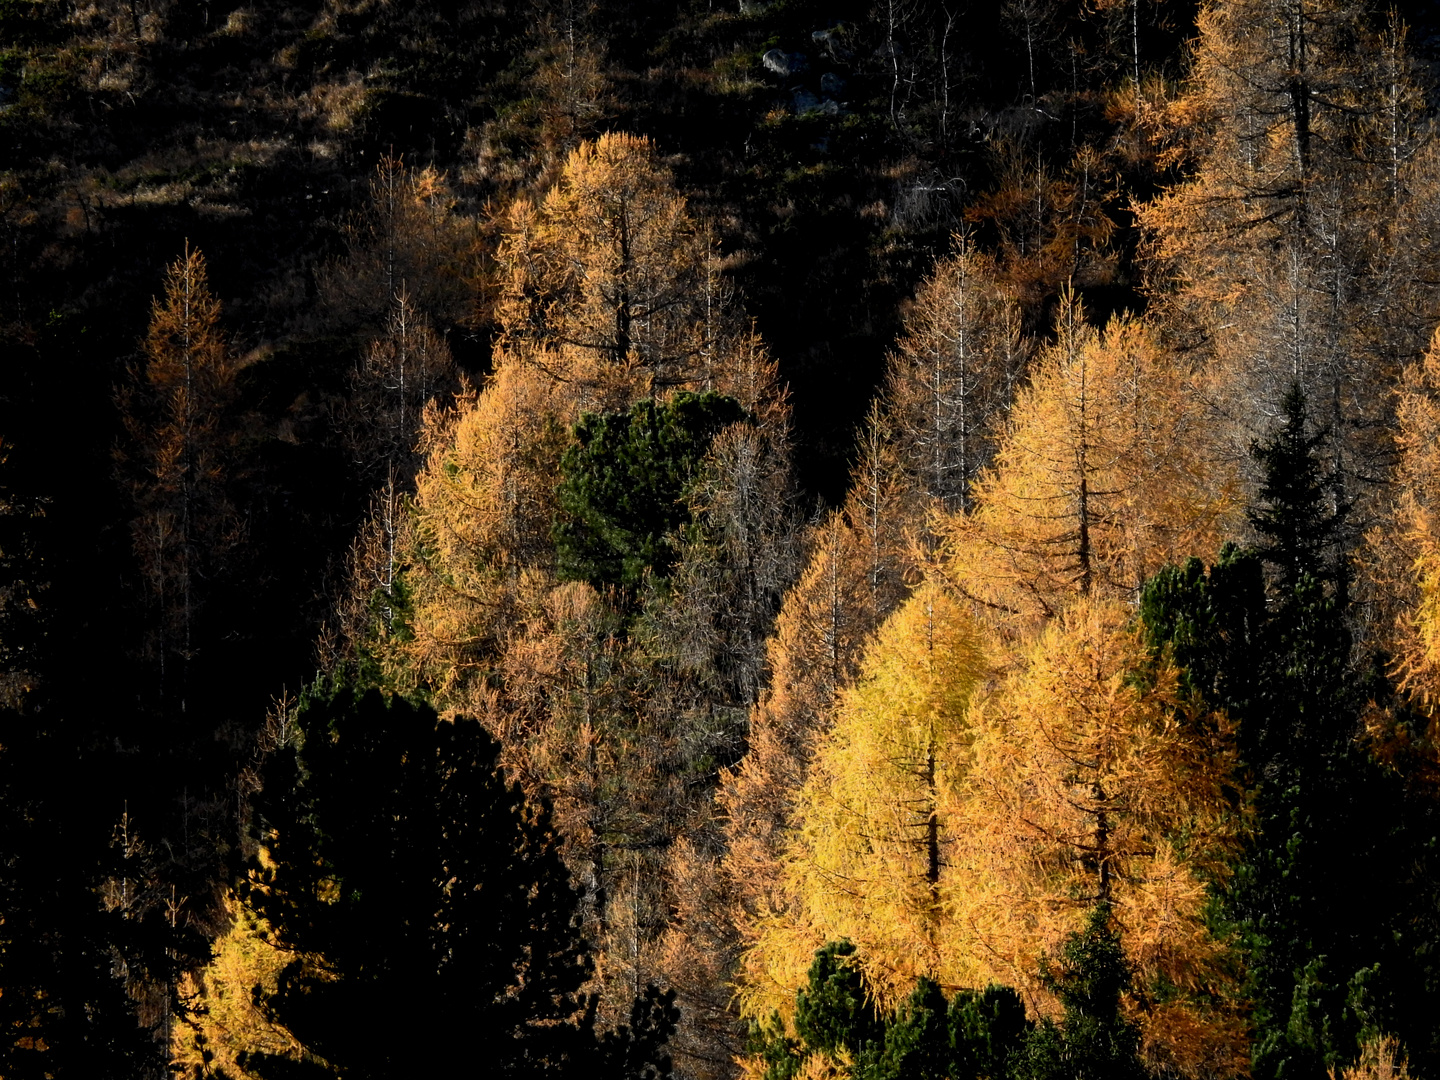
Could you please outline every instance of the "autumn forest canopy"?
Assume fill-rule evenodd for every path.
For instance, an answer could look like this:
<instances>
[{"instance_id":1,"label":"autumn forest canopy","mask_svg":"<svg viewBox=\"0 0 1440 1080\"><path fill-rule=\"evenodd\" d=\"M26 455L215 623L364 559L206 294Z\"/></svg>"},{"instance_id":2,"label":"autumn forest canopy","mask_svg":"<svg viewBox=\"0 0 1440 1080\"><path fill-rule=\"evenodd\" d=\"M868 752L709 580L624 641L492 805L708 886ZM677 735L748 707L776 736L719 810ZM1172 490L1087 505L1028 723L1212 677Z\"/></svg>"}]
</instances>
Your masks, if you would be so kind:
<instances>
[{"instance_id":1,"label":"autumn forest canopy","mask_svg":"<svg viewBox=\"0 0 1440 1080\"><path fill-rule=\"evenodd\" d=\"M377 1080L450 1075L687 1080L1440 1080L1440 14L1431 5L1312 0L727 0L413 0L0 0L0 1076L10 1080Z\"/></svg>"}]
</instances>

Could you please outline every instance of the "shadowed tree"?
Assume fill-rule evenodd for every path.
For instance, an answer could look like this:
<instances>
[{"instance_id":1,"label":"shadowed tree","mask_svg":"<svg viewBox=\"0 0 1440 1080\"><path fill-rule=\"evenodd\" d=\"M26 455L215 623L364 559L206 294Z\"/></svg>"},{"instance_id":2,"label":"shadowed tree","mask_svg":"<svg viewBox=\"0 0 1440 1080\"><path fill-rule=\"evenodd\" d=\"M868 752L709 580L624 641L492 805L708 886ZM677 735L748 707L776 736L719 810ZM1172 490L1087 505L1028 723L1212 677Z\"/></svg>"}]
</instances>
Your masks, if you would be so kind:
<instances>
[{"instance_id":1,"label":"shadowed tree","mask_svg":"<svg viewBox=\"0 0 1440 1080\"><path fill-rule=\"evenodd\" d=\"M1299 383L1330 433L1331 470L1351 498L1368 496L1389 455L1390 383L1420 352L1440 310L1434 275L1432 151L1425 148L1422 95L1398 20L1383 28L1363 4L1309 0L1218 0L1200 5L1189 92L1157 116L1157 134L1174 140L1188 177L1140 209L1159 308L1178 339L1200 350L1216 407L1216 421L1237 454L1266 431L1293 383Z\"/></svg>"},{"instance_id":2,"label":"shadowed tree","mask_svg":"<svg viewBox=\"0 0 1440 1080\"><path fill-rule=\"evenodd\" d=\"M164 300L156 300L143 349L143 366L117 395L131 443L119 460L120 471L130 489L137 514L130 526L147 599L154 613L154 637L148 652L157 669L160 699L165 707L185 712L190 666L200 642L196 623L205 601L207 586L239 539L240 523L226 492L232 445L225 412L233 396L236 363L219 326L220 303L209 290L204 255L187 245L185 254L167 269Z\"/></svg>"},{"instance_id":3,"label":"shadowed tree","mask_svg":"<svg viewBox=\"0 0 1440 1080\"><path fill-rule=\"evenodd\" d=\"M646 1075L669 1074L660 1049L674 1024L668 997L650 993L637 1002L630 1027L606 1040L595 1037L593 1012L580 991L592 972L588 946L580 934L577 903L546 808L529 803L498 769L498 745L474 720L439 721L432 710L380 695L311 691L298 707L294 742L278 749L264 766L255 819L266 858L246 883L247 900L271 925L275 942L294 953L263 1006L315 1056L310 1072L354 1078L437 1074L461 1068L478 1052L468 1036L480 1030L491 1036L483 1051L490 1076Z\"/></svg>"}]
</instances>

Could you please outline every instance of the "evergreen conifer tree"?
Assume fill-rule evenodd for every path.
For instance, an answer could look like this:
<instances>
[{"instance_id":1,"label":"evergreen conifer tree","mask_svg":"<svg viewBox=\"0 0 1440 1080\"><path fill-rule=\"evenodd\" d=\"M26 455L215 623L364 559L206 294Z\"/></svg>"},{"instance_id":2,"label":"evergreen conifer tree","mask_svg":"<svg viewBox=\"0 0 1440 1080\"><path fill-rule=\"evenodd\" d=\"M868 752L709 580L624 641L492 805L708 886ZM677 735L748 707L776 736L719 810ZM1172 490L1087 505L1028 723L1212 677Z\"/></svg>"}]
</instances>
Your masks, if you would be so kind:
<instances>
[{"instance_id":1,"label":"evergreen conifer tree","mask_svg":"<svg viewBox=\"0 0 1440 1080\"><path fill-rule=\"evenodd\" d=\"M1328 432L1311 430L1305 393L1298 383L1293 383L1282 401L1283 422L1271 438L1254 446L1251 452L1262 470L1261 503L1249 513L1250 524L1262 539L1256 553L1280 573L1282 591L1296 589L1304 573L1342 588L1347 576L1345 562L1337 550L1348 507L1334 496L1318 455L1329 444Z\"/></svg>"},{"instance_id":2,"label":"evergreen conifer tree","mask_svg":"<svg viewBox=\"0 0 1440 1080\"><path fill-rule=\"evenodd\" d=\"M1407 790L1406 778L1378 764L1361 737L1361 710L1392 691L1354 654L1349 626L1348 571L1340 538L1345 509L1329 497L1322 456L1326 438L1310 429L1303 394L1292 389L1280 428L1254 450L1263 471L1260 502L1250 518L1263 543L1252 553L1228 545L1207 575L1197 561L1159 573L1146 587L1140 612L1153 650L1167 649L1187 671L1188 686L1238 722L1243 771L1238 779L1253 791L1253 834L1228 886L1225 905L1246 955L1254 1031L1252 1058L1256 1077L1324 1077L1327 1070L1355 1059L1364 1043L1388 1031L1400 1036L1417 1065L1438 1051L1430 1016L1440 995L1437 977L1433 839L1437 822L1430 800Z\"/></svg>"},{"instance_id":3,"label":"evergreen conifer tree","mask_svg":"<svg viewBox=\"0 0 1440 1080\"><path fill-rule=\"evenodd\" d=\"M637 586L647 570L663 576L676 558L670 535L690 519L683 497L714 437L723 428L744 418L743 410L734 399L713 393L680 392L661 405L648 398L626 412L583 416L575 430L576 440L562 458L558 498L561 514L554 529L559 577L571 580L587 580L596 585Z\"/></svg>"},{"instance_id":4,"label":"evergreen conifer tree","mask_svg":"<svg viewBox=\"0 0 1440 1080\"><path fill-rule=\"evenodd\" d=\"M1030 1080L1029 1063L1043 1059L1049 1048L1065 1048L1068 1028L1051 1023L1038 1027L1026 1018L1024 1006L1014 989L992 985L981 991L961 989L948 999L939 984L923 975L893 1013L880 1011L856 961L854 944L840 939L816 951L806 984L795 995L793 1025L789 1029L777 1010L768 1021L750 1025L750 1050L765 1080L789 1080L795 1076L838 1075L860 1080ZM1134 1028L1116 1019L1118 990L1111 1001L1103 998L1104 978L1114 972L1096 967L1093 958L1104 950L1082 948L1091 937L1077 934L1067 949L1062 980L1099 988L1076 1007L1085 1008L1100 1002L1102 1026L1129 1034L1131 1057L1135 1050ZM1112 966L1120 954L1117 936L1109 934L1113 955L1103 954ZM1077 1036L1078 1054L1102 1044ZM1096 1064L1111 1065L1114 1054Z\"/></svg>"},{"instance_id":5,"label":"evergreen conifer tree","mask_svg":"<svg viewBox=\"0 0 1440 1080\"><path fill-rule=\"evenodd\" d=\"M1064 1006L1064 1022L1042 1021L1028 1041L1018 1075L1031 1080L1142 1080L1147 1074L1139 1058L1139 1030L1121 1014L1121 994L1130 986L1130 975L1118 935L1112 925L1110 904L1102 902L1092 911L1084 929L1069 935L1056 962L1046 962L1041 976Z\"/></svg>"},{"instance_id":6,"label":"evergreen conifer tree","mask_svg":"<svg viewBox=\"0 0 1440 1080\"><path fill-rule=\"evenodd\" d=\"M490 1076L669 1075L661 1049L675 1022L670 996L650 991L636 1004L630 1023L601 1041L595 1037L593 1007L581 991L593 971L588 946L580 934L577 906L546 806L528 803L497 767L498 744L473 720L439 721L432 710L378 694L313 690L300 705L294 739L267 760L256 808L268 868L252 870L247 899L274 929L277 944L295 952L264 1007L305 1046L315 1075L369 1078L451 1075L474 1066L474 1054L483 1053ZM256 1060L246 1066L263 1075L279 1075L289 1062ZM472 1041L478 1031L489 1036L482 1051Z\"/></svg>"}]
</instances>

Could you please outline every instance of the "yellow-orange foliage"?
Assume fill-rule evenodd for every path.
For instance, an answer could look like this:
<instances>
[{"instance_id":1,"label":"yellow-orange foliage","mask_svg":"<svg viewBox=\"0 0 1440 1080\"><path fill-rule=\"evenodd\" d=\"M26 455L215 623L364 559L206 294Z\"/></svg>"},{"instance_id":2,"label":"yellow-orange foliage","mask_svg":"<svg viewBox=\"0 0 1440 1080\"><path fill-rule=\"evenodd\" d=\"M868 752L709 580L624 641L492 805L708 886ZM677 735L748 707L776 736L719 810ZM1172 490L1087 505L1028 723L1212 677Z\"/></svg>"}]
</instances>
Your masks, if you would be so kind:
<instances>
[{"instance_id":1,"label":"yellow-orange foliage","mask_svg":"<svg viewBox=\"0 0 1440 1080\"><path fill-rule=\"evenodd\" d=\"M1236 515L1237 480L1230 465L1221 459L1201 403L1150 327L1140 320L1118 316L1101 332L1085 322L1079 301L1066 297L1057 319L1057 339L1038 356L1029 385L1020 393L1011 414L1010 430L988 475L976 487L974 512L946 516L936 524L944 540L945 571L956 587L991 610L1032 619L1053 617L1078 595L1131 597L1144 579L1167 563L1213 552Z\"/></svg>"},{"instance_id":2,"label":"yellow-orange foliage","mask_svg":"<svg viewBox=\"0 0 1440 1080\"><path fill-rule=\"evenodd\" d=\"M673 388L706 384L724 365L728 342L738 335L710 244L647 139L613 132L583 144L566 159L558 182L539 206L522 200L514 206L498 256L504 275L499 311L502 345L571 387L583 409L618 409L643 396Z\"/></svg>"},{"instance_id":3,"label":"yellow-orange foliage","mask_svg":"<svg viewBox=\"0 0 1440 1080\"><path fill-rule=\"evenodd\" d=\"M1115 181L1124 171L1125 137L1116 123L1107 139L1070 145L1068 162L1056 158L1056 146L1040 147L1027 138L1004 135L991 140L988 152L994 181L991 189L971 201L964 216L995 235L998 273L1014 297L1033 311L1050 301L1068 285L1103 285L1115 279L1117 259L1112 241L1117 225L1111 215L1126 200L1123 186ZM1038 7L1056 8L1047 0Z\"/></svg>"},{"instance_id":4,"label":"yellow-orange foliage","mask_svg":"<svg viewBox=\"0 0 1440 1080\"><path fill-rule=\"evenodd\" d=\"M724 297L708 245L647 140L615 133L584 144L568 157L558 183L540 207L523 202L516 207L499 258L508 276L499 310L502 330L493 373L479 392L461 397L453 409L428 412L421 443L428 460L417 481L415 570L409 575L413 599L412 640L397 646L396 678L426 681L441 705L483 715L496 704L497 658L516 629L537 616L554 581L551 533L560 460L572 426L586 410L623 409L648 394L674 389L713 390L734 396L760 422L770 455L788 456L788 404L774 363L752 329L739 324Z\"/></svg>"},{"instance_id":5,"label":"yellow-orange foliage","mask_svg":"<svg viewBox=\"0 0 1440 1080\"><path fill-rule=\"evenodd\" d=\"M1099 900L1110 901L1136 983L1125 1004L1140 1026L1148 1060L1192 1077L1243 1067L1243 1028L1234 1012L1208 1003L1210 991L1226 989L1225 946L1211 937L1204 918L1209 882L1221 875L1238 826L1224 790L1235 760L1228 725L1180 694L1175 665L1148 657L1125 605L1097 596L1075 601L997 671L966 606L927 584L886 624L869 650L855 687L841 695L834 728L820 740L797 804L787 858L790 905L759 920L759 931L743 962L742 1007L749 1016L788 1014L816 947L841 936L855 942L868 982L883 1004L896 1005L923 973L952 988L1004 984L1019 988L1034 1013L1059 1011L1039 977L1043 957L1054 954ZM1172 988L1158 1001L1150 993L1159 986Z\"/></svg>"},{"instance_id":6,"label":"yellow-orange foliage","mask_svg":"<svg viewBox=\"0 0 1440 1080\"><path fill-rule=\"evenodd\" d=\"M801 712L805 734L781 739L773 707L756 711L751 754L721 792L732 819L730 863L742 867L770 889L736 919L747 942L740 991L747 1015L787 1014L816 946L842 936L856 942L867 977L881 1000L893 1004L925 973L950 987L1013 984L1041 1014L1057 1011L1039 979L1040 965L1102 898L1112 903L1136 981L1127 1005L1141 1025L1145 1055L1153 1064L1195 1077L1243 1067L1242 1030L1231 1012L1204 1003L1224 985L1224 945L1211 938L1201 915L1238 823L1222 792L1234 762L1226 723L1180 695L1174 665L1145 653L1128 607L1142 581L1169 561L1212 552L1235 521L1237 479L1217 451L1201 401L1148 324L1118 317L1102 330L1087 325L1077 301L1062 302L1055 342L1044 349L1015 404L993 465L973 488L973 510L931 515L942 544L918 593L889 621L866 653L861 678L849 691L836 686L833 729L821 701ZM858 473L854 509L883 505L889 459L876 451L871 485ZM881 413L867 428L880 451L903 453L903 439L889 441ZM942 626L951 637L934 667L924 642ZM774 797L780 776L801 786L798 798ZM1156 985L1174 988L1163 1001L1151 996ZM922 754L915 731L934 735ZM767 706L785 701L778 681Z\"/></svg>"},{"instance_id":7,"label":"yellow-orange foliage","mask_svg":"<svg viewBox=\"0 0 1440 1080\"><path fill-rule=\"evenodd\" d=\"M761 922L756 942L744 957L742 996L748 1015L766 1015L775 1007L788 1014L815 949L828 940L847 938L855 943L870 986L887 1005L905 997L922 974L952 986L973 985L976 968L947 923L951 891L959 884L951 873L953 837L947 809L969 763L966 709L986 663L975 624L963 607L935 586L924 586L886 622L866 656L856 683L841 695L833 728L820 741L794 808L797 831L787 848L786 888L794 899L789 909Z\"/></svg>"},{"instance_id":8,"label":"yellow-orange foliage","mask_svg":"<svg viewBox=\"0 0 1440 1080\"><path fill-rule=\"evenodd\" d=\"M511 751L519 751L512 763L530 787L544 787L555 798L557 819L569 845L588 854L601 842L610 810L599 789L615 780L616 761L627 756L621 730L614 721L626 712L623 693L621 619L612 600L584 582L569 582L553 587L525 624L514 627L497 665L504 694Z\"/></svg>"},{"instance_id":9,"label":"yellow-orange foliage","mask_svg":"<svg viewBox=\"0 0 1440 1080\"><path fill-rule=\"evenodd\" d=\"M246 1080L256 1075L238 1064L243 1054L279 1055L299 1062L306 1056L302 1044L286 1029L267 1018L251 996L257 987L267 994L274 993L280 971L294 956L270 941L268 924L247 906L228 896L225 904L233 921L229 929L212 944L212 958L205 968L186 976L182 992L189 996L193 1010L187 1023L174 1025L172 1053L174 1064L198 1075L213 1069Z\"/></svg>"},{"instance_id":10,"label":"yellow-orange foliage","mask_svg":"<svg viewBox=\"0 0 1440 1080\"><path fill-rule=\"evenodd\" d=\"M554 496L566 431L558 419L567 412L558 385L536 369L502 359L482 392L461 397L450 411L431 406L424 425L428 463L418 476L415 503L416 568L407 576L412 595L412 640L397 646L398 676L427 682L445 706L484 716L491 702L487 679L511 630L537 611L553 581L550 535Z\"/></svg>"},{"instance_id":11,"label":"yellow-orange foliage","mask_svg":"<svg viewBox=\"0 0 1440 1080\"><path fill-rule=\"evenodd\" d=\"M156 299L143 347L144 361L139 387L121 394L128 427L141 449L141 465L149 473L149 494L169 505L175 528L193 528L196 500L215 493L223 473L220 424L224 405L232 394L236 363L219 326L220 302L209 289L207 268L203 253L186 245L185 254L166 270L164 300ZM190 544L194 536L187 535L176 542Z\"/></svg>"},{"instance_id":12,"label":"yellow-orange foliage","mask_svg":"<svg viewBox=\"0 0 1440 1080\"><path fill-rule=\"evenodd\" d=\"M1111 902L1136 984L1131 1004L1153 1059L1163 1059L1187 1075L1200 1075L1242 1045L1234 1017L1193 1005L1185 996L1220 986L1224 946L1211 938L1204 919L1208 883L1222 873L1223 858L1235 840L1236 819L1224 792L1235 758L1227 724L1180 695L1175 666L1163 658L1150 663L1126 605L1099 597L1074 603L1029 645L1006 677L992 686L970 715L973 765L947 810L955 822L954 872L965 885L954 892L948 916L983 970L983 978L1018 987L1041 1012L1054 1010L1037 978L1041 956L1053 953L1100 899ZM1155 984L1170 984L1181 993L1156 1012L1147 995Z\"/></svg>"},{"instance_id":13,"label":"yellow-orange foliage","mask_svg":"<svg viewBox=\"0 0 1440 1080\"><path fill-rule=\"evenodd\" d=\"M1398 445L1396 515L1398 528L1376 528L1367 538L1372 569L1390 591L1397 617L1393 646L1402 686L1432 712L1440 698L1440 407L1440 332L1423 358L1405 371L1398 396Z\"/></svg>"},{"instance_id":14,"label":"yellow-orange foliage","mask_svg":"<svg viewBox=\"0 0 1440 1080\"><path fill-rule=\"evenodd\" d=\"M1174 186L1140 210L1152 251L1167 275L1178 277L1188 302L1207 309L1216 304L1237 315L1236 302L1269 304L1264 288L1287 257L1306 247L1305 233L1335 198L1355 198L1354 119L1367 106L1351 92L1359 85L1354 48L1364 41L1362 9L1351 2L1307 6L1283 0L1213 0L1200 6L1188 94L1158 117L1157 138L1183 142L1192 178Z\"/></svg>"},{"instance_id":15,"label":"yellow-orange foliage","mask_svg":"<svg viewBox=\"0 0 1440 1080\"><path fill-rule=\"evenodd\" d=\"M1327 1071L1331 1080L1411 1080L1403 1045L1394 1035L1371 1036L1362 1047L1360 1059L1353 1065L1343 1067L1338 1074L1333 1066Z\"/></svg>"}]
</instances>

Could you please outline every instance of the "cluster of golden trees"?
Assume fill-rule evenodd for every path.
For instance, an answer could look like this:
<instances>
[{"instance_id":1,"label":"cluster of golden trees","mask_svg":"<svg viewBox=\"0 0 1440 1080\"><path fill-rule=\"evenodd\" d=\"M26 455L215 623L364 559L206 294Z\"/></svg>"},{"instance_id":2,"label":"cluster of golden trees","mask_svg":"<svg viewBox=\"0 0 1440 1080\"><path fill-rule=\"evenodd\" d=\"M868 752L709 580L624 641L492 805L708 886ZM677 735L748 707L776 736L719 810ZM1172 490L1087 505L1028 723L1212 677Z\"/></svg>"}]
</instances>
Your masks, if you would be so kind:
<instances>
[{"instance_id":1,"label":"cluster of golden trees","mask_svg":"<svg viewBox=\"0 0 1440 1080\"><path fill-rule=\"evenodd\" d=\"M648 141L615 133L578 147L543 198L510 208L492 267L495 355L485 380L443 400L453 367L425 312L457 305L470 233L452 217L441 177L382 166L373 223L357 227L349 265L327 285L333 300L365 308L378 336L354 374L354 441L378 485L373 514L354 550L331 665L482 721L501 739L510 773L555 801L571 873L585 886L606 1009L658 978L682 992L681 1064L694 1076L725 1076L741 1053L735 1018L787 1017L817 948L847 938L878 1001L896 1006L923 975L948 990L997 983L1017 988L1034 1016L1058 1013L1042 967L1100 903L1109 904L1137 990L1124 1000L1150 1064L1189 1077L1244 1073L1248 1049L1241 987L1205 911L1247 827L1229 792L1237 752L1229 719L1201 705L1168 655L1151 656L1134 625L1134 600L1154 572L1243 536L1247 449L1298 383L1328 425L1341 487L1372 516L1398 515L1367 544L1375 635L1391 632L1404 684L1429 711L1440 672L1440 344L1421 352L1440 315L1431 236L1437 164L1400 26L1376 31L1359 5L1298 0L1215 0L1202 6L1190 84L1174 97L1136 83L1133 125L1184 178L1139 210L1154 301L1148 314L1095 321L1066 289L1041 340L1014 270L961 238L919 290L858 443L851 487L842 505L802 524L791 477L788 404L774 364L728 287L714 244ZM747 417L717 435L685 498L694 527L669 538L676 562L632 591L563 578L556 561L557 488L578 421L688 391L732 397ZM209 486L210 412L233 370L207 329L216 319L196 254L176 268L156 316L142 390L165 417L134 431L147 457L134 535L172 636L185 633L194 530L225 518ZM1377 720L1376 745L1423 760L1424 740L1403 741ZM452 268L406 276L407 258Z\"/></svg>"},{"instance_id":2,"label":"cluster of golden trees","mask_svg":"<svg viewBox=\"0 0 1440 1080\"><path fill-rule=\"evenodd\" d=\"M1437 316L1426 224L1436 172L1402 28L1375 29L1358 5L1253 2L1205 5L1188 89L1173 98L1137 85L1138 114L1164 161L1186 178L1140 209L1154 302L1149 315L1093 325L1076 299L1062 295L1047 344L1037 350L1018 335L1016 279L961 245L921 289L865 432L847 503L808 535L809 562L785 599L770 646L771 684L752 716L748 756L721 779L726 846L709 871L733 918L708 940L736 965L742 1014L788 1016L816 948L849 938L870 988L892 1007L925 975L948 988L1015 985L1038 1015L1057 1012L1038 973L1096 902L1109 901L1138 988L1127 1000L1149 1063L1195 1077L1245 1070L1249 1052L1242 989L1205 912L1246 825L1227 795L1236 755L1231 724L1182 692L1169 662L1150 663L1132 624L1139 585L1164 564L1211 557L1225 538L1243 538L1247 447L1273 424L1285 392L1298 382L1330 431L1339 489L1373 516L1399 511L1405 530L1377 530L1371 542L1373 634L1394 639L1412 693L1433 693L1434 561L1431 514L1435 360L1419 358ZM1399 448L1399 485L1385 489L1386 457ZM1426 739L1410 736L1403 749L1421 760Z\"/></svg>"},{"instance_id":3,"label":"cluster of golden trees","mask_svg":"<svg viewBox=\"0 0 1440 1080\"><path fill-rule=\"evenodd\" d=\"M673 839L709 816L709 774L739 753L745 717L762 685L764 639L779 592L789 582L794 544L787 401L769 356L727 290L713 245L646 140L613 134L583 145L566 161L555 186L540 203L521 202L512 209L496 257L498 332L492 370L481 386L464 389L449 406L432 400L418 429L421 464L405 512L394 514L388 487L378 501L369 548L386 552L384 576L357 570L383 564L373 557L357 560L350 609L384 616L349 620L350 652L396 690L427 694L444 713L477 716L504 740L509 770L555 801L573 874L586 885L592 931L602 944L601 985L626 1009L636 987L660 975L659 936L669 904L662 866ZM698 530L674 539L678 558L667 576L642 586L637 595L559 576L553 535L562 456L583 413L616 413L684 391L721 394L738 401L748 419L719 433L686 496Z\"/></svg>"},{"instance_id":4,"label":"cluster of golden trees","mask_svg":"<svg viewBox=\"0 0 1440 1080\"><path fill-rule=\"evenodd\" d=\"M777 683L753 718L750 756L722 787L722 802L751 804L750 814L730 814L737 834L719 868L745 894L735 927L747 944L741 966L743 1011L756 1018L789 1010L816 948L840 937L854 942L869 984L887 1004L899 1004L922 975L954 988L1001 983L1022 989L1036 1014L1054 1011L1038 979L1042 963L1102 899L1114 905L1134 970L1203 994L1217 974L1219 947L1205 931L1206 881L1218 869L1237 826L1221 797L1232 757L1224 718L1202 715L1178 692L1174 667L1166 665L1135 681L1146 660L1128 607L1145 578L1167 563L1213 550L1237 525L1237 479L1205 418L1205 402L1152 328L1132 318L1116 318L1102 330L1089 325L1077 300L1063 300L1053 341L1038 352L995 440L991 464L953 510L940 494L923 494L929 514L909 531L908 585L846 645L845 673L825 687L829 701L787 740L784 687ZM1235 1019L1180 996L1139 1017L1151 1052L1187 1069L1221 1058L1234 1062L1242 1040ZM785 633L831 554L820 547L812 568L788 597L773 651L803 647ZM1002 378L1010 351L1002 346L986 356L993 378ZM897 468L882 480L903 504L907 472ZM771 799L770 821L758 821L756 793ZM852 590L869 576L852 560Z\"/></svg>"}]
</instances>

